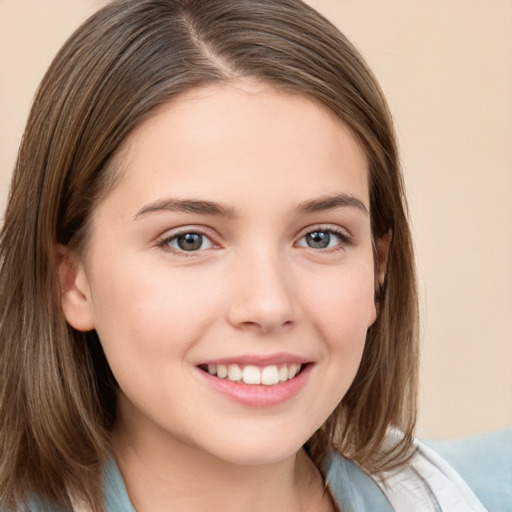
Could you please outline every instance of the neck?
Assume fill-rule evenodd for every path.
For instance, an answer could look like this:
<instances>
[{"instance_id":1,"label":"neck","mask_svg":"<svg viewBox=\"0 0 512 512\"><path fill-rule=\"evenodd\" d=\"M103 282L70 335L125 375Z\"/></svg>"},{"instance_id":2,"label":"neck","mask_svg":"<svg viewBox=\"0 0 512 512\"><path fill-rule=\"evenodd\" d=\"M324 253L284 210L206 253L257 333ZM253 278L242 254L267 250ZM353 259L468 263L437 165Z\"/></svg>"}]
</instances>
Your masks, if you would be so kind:
<instances>
[{"instance_id":1,"label":"neck","mask_svg":"<svg viewBox=\"0 0 512 512\"><path fill-rule=\"evenodd\" d=\"M122 420L112 434L112 447L120 468L129 496L137 512L156 512L172 510L176 512L198 512L213 508L227 512L237 511L258 512L273 510L296 512L310 510L318 511L331 510L330 500L325 493L319 472L303 450L293 454L286 459L266 464L239 465L223 460L161 432L152 432L150 436L142 435L123 426Z\"/></svg>"}]
</instances>

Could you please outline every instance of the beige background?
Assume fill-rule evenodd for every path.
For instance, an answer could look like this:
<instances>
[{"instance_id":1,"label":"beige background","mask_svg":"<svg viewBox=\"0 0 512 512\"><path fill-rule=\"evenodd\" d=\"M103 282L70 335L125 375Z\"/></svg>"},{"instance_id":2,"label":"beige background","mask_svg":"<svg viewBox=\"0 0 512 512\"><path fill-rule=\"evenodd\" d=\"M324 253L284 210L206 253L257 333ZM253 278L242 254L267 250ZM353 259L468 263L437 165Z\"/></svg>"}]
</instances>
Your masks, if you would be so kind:
<instances>
[{"instance_id":1,"label":"beige background","mask_svg":"<svg viewBox=\"0 0 512 512\"><path fill-rule=\"evenodd\" d=\"M336 23L364 54L383 85L396 119L410 199L422 294L423 346L420 435L432 437L450 437L474 434L512 424L512 63L512 0L310 0L311 4ZM74 28L103 2L95 0L0 0L0 210L4 209L9 178L30 103L36 87L55 52Z\"/></svg>"}]
</instances>

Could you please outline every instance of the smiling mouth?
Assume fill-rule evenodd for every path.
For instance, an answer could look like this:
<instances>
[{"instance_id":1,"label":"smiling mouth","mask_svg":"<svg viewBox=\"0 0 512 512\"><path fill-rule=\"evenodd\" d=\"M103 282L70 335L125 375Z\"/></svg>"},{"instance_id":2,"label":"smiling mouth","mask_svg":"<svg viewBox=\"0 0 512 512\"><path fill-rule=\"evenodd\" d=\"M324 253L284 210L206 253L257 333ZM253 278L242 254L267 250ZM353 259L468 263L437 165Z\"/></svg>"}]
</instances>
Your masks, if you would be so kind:
<instances>
[{"instance_id":1,"label":"smiling mouth","mask_svg":"<svg viewBox=\"0 0 512 512\"><path fill-rule=\"evenodd\" d=\"M241 384L272 386L286 382L296 377L307 365L296 363L272 365L262 367L250 365L227 364L229 365L217 364L199 365L200 369L220 379L224 379Z\"/></svg>"}]
</instances>

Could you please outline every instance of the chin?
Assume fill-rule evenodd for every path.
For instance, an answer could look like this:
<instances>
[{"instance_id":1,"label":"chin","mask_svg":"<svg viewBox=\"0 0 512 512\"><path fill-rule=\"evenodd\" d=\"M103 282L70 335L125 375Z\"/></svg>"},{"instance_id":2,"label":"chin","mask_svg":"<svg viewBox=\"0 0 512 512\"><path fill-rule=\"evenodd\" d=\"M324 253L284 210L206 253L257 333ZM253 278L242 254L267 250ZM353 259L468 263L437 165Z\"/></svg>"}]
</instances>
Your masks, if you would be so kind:
<instances>
[{"instance_id":1,"label":"chin","mask_svg":"<svg viewBox=\"0 0 512 512\"><path fill-rule=\"evenodd\" d=\"M218 457L228 463L239 466L259 466L275 464L284 461L293 457L298 453L302 446L300 446L290 450L281 450L278 452L263 448L258 450L248 449L239 452L219 453Z\"/></svg>"},{"instance_id":2,"label":"chin","mask_svg":"<svg viewBox=\"0 0 512 512\"><path fill-rule=\"evenodd\" d=\"M210 447L206 449L215 457L231 464L243 466L266 465L280 462L295 456L301 449L308 438L304 438L298 435L292 436L283 431L277 436L268 437L264 436L256 437L253 435L245 435L238 438L234 436L226 435L222 442L216 443L215 447Z\"/></svg>"}]
</instances>

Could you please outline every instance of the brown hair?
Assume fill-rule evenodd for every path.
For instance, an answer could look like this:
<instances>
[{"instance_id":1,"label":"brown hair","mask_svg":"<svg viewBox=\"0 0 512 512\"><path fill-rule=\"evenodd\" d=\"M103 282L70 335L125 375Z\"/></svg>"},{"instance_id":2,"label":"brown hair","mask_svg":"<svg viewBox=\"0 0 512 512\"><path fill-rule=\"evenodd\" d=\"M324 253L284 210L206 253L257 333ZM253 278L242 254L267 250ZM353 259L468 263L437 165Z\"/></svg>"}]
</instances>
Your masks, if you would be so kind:
<instances>
[{"instance_id":1,"label":"brown hair","mask_svg":"<svg viewBox=\"0 0 512 512\"><path fill-rule=\"evenodd\" d=\"M40 86L31 111L17 161L0 242L0 376L0 502L9 511L33 495L71 508L71 496L80 497L96 511L102 510L101 468L109 449L109 432L115 419L116 386L95 332L80 333L67 325L62 314L56 276L56 244L63 244L79 251L86 239L88 223L97 201L111 187L116 152L129 133L163 103L192 88L250 76L288 91L307 94L328 107L355 133L369 160L371 223L375 240L392 232L385 283L376 291L380 315L370 328L360 369L343 401L307 445L318 464L331 445L368 470L377 471L404 462L410 452L416 412L417 365L418 359L416 290L412 249L391 116L379 87L357 51L331 23L299 0L115 0L94 15L74 33L57 55ZM404 433L394 446L382 447L391 426Z\"/></svg>"}]
</instances>

